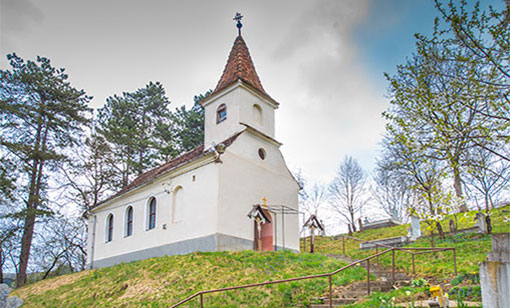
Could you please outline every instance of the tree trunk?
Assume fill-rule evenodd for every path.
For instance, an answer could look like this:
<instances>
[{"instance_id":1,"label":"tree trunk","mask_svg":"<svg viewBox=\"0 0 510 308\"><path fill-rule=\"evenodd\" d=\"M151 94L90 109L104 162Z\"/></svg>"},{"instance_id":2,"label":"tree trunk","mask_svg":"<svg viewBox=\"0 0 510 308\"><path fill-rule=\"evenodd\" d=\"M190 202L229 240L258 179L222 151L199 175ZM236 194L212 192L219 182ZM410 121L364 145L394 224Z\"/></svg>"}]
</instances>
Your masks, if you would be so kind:
<instances>
[{"instance_id":1,"label":"tree trunk","mask_svg":"<svg viewBox=\"0 0 510 308\"><path fill-rule=\"evenodd\" d=\"M492 228L490 216L490 210L489 199L490 197L488 193L486 191L485 196L485 206L486 214L485 212L486 218L485 217L486 226L486 230L487 234L491 234Z\"/></svg>"},{"instance_id":2,"label":"tree trunk","mask_svg":"<svg viewBox=\"0 0 510 308\"><path fill-rule=\"evenodd\" d=\"M356 232L356 228L355 224L354 213L352 212L350 213L351 219L352 231L355 232Z\"/></svg>"},{"instance_id":3,"label":"tree trunk","mask_svg":"<svg viewBox=\"0 0 510 308\"><path fill-rule=\"evenodd\" d=\"M0 247L0 283L1 283L5 282L3 280L3 265L5 261L3 251Z\"/></svg>"},{"instance_id":4,"label":"tree trunk","mask_svg":"<svg viewBox=\"0 0 510 308\"><path fill-rule=\"evenodd\" d=\"M489 213L488 212L485 219L486 221L486 228L487 234L491 234L492 233L492 229L491 220Z\"/></svg>"},{"instance_id":5,"label":"tree trunk","mask_svg":"<svg viewBox=\"0 0 510 308\"><path fill-rule=\"evenodd\" d=\"M26 271L27 269L31 246L32 241L35 222L35 214L27 214L24 227L23 232L21 247L20 259L19 270L16 281L16 287L22 287L26 282Z\"/></svg>"},{"instance_id":6,"label":"tree trunk","mask_svg":"<svg viewBox=\"0 0 510 308\"><path fill-rule=\"evenodd\" d=\"M20 287L24 285L26 281L26 272L30 251L33 234L35 219L36 201L37 172L38 168L38 161L34 161L32 167L29 194L30 194L28 199L26 208L27 210L23 229L23 233L21 241L21 247L19 269L16 279L16 287Z\"/></svg>"},{"instance_id":7,"label":"tree trunk","mask_svg":"<svg viewBox=\"0 0 510 308\"><path fill-rule=\"evenodd\" d=\"M434 232L432 228L430 231L430 236L428 237L431 245L431 247L435 248L433 247L435 247L434 236ZM428 223L430 227L430 225L432 224Z\"/></svg>"},{"instance_id":8,"label":"tree trunk","mask_svg":"<svg viewBox=\"0 0 510 308\"><path fill-rule=\"evenodd\" d=\"M41 160L39 150L44 153L46 150L46 143L48 131L48 127L45 127L44 135L41 139L42 128L43 130L42 119L38 127L35 144L34 151L36 158L34 158L32 166L30 183L29 196L27 203L27 210L23 230L23 234L21 242L21 247L19 269L16 279L16 288L23 286L26 282L26 270L27 270L36 218L36 212L40 199L40 192L43 168L43 161Z\"/></svg>"},{"instance_id":9,"label":"tree trunk","mask_svg":"<svg viewBox=\"0 0 510 308\"><path fill-rule=\"evenodd\" d=\"M438 223L436 220L435 224L436 224L437 231L438 229L438 234L440 239L444 239L445 238L443 230L441 225L439 221Z\"/></svg>"},{"instance_id":10,"label":"tree trunk","mask_svg":"<svg viewBox=\"0 0 510 308\"><path fill-rule=\"evenodd\" d=\"M458 169L458 167L454 167L454 186L456 197L462 200L460 206L459 211L462 212L467 212L468 210L467 206L464 200L463 201L462 181L460 176L460 172Z\"/></svg>"},{"instance_id":11,"label":"tree trunk","mask_svg":"<svg viewBox=\"0 0 510 308\"><path fill-rule=\"evenodd\" d=\"M143 110L142 115L142 123L140 139L137 144L139 152L139 158L137 174L139 176L143 173L144 167L144 157L145 155L144 146L140 146L140 143L145 140L145 136L146 122L145 124L146 118L146 114L145 110Z\"/></svg>"}]
</instances>

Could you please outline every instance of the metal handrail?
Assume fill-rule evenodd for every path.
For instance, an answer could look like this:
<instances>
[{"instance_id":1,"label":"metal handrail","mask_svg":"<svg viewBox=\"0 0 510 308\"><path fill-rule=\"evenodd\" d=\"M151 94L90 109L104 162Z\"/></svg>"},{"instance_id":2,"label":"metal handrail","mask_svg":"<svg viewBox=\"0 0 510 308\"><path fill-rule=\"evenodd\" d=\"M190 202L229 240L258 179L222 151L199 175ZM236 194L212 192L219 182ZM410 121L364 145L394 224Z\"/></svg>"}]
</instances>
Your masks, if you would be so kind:
<instances>
[{"instance_id":1,"label":"metal handrail","mask_svg":"<svg viewBox=\"0 0 510 308\"><path fill-rule=\"evenodd\" d=\"M409 247L395 247L383 244L373 243L376 247L376 253L378 253L379 246L389 248L393 248L397 249L401 251L412 255L412 263L413 275L415 275L415 255L423 254L431 252L443 251L452 250L453 252L454 259L455 275L457 275L456 257L456 253L455 248L441 247L415 247L417 248ZM363 243L370 242L365 240L351 236L347 235L338 235L342 237L342 246L343 256L347 256L345 252L345 238L347 238L363 242ZM406 251L409 250L426 250L423 252L418 252ZM379 266L379 259L377 256L377 263Z\"/></svg>"},{"instance_id":2,"label":"metal handrail","mask_svg":"<svg viewBox=\"0 0 510 308\"><path fill-rule=\"evenodd\" d=\"M200 298L200 307L203 308L203 298L204 294L215 293L239 289L249 288L267 285L276 284L294 281L327 277L329 282L329 307L332 308L332 276L337 274L342 271L354 266L363 262L367 262L367 293L370 294L370 259L377 258L382 255L391 252L392 254L392 283L395 283L395 251L403 251L407 253L411 253L413 256L413 275L414 273L414 254L432 253L433 252L448 250L453 250L454 266L455 275L457 275L456 257L455 248L425 248L427 247L419 248L404 248L408 250L421 250L421 253L408 252L399 247L392 247L388 249L365 258L356 261L330 273L326 273L279 280L229 287L217 289L206 290L197 292L173 305L169 308L175 308L199 296Z\"/></svg>"},{"instance_id":3,"label":"metal handrail","mask_svg":"<svg viewBox=\"0 0 510 308\"><path fill-rule=\"evenodd\" d=\"M342 237L343 243L343 251L345 256L345 238L347 238L355 240L360 241L363 243L366 243L371 241L365 240L351 236L347 235L338 235ZM373 243L376 247L377 248L378 246L382 247L391 248L394 246L387 245L385 244Z\"/></svg>"}]
</instances>

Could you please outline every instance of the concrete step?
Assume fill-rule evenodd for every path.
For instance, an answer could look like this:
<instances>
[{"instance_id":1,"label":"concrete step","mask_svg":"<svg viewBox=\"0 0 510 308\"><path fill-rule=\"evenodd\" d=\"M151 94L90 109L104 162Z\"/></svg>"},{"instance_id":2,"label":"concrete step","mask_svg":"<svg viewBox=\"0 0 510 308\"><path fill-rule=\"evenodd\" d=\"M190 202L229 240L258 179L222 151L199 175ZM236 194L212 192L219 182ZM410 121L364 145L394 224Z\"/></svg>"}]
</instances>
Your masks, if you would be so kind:
<instances>
[{"instance_id":1,"label":"concrete step","mask_svg":"<svg viewBox=\"0 0 510 308\"><path fill-rule=\"evenodd\" d=\"M367 291L360 288L344 287L345 288L334 289L333 292L333 297L336 298L362 298L366 296L367 295Z\"/></svg>"},{"instance_id":2,"label":"concrete step","mask_svg":"<svg viewBox=\"0 0 510 308\"><path fill-rule=\"evenodd\" d=\"M345 298L341 299L337 298L333 298L332 301L333 307L340 307L343 305L355 303L358 299L356 298ZM309 307L312 308L318 308L329 307L329 299L324 299L322 304L313 304Z\"/></svg>"},{"instance_id":3,"label":"concrete step","mask_svg":"<svg viewBox=\"0 0 510 308\"><path fill-rule=\"evenodd\" d=\"M371 287L384 287L391 288L392 286L392 285L391 281L375 281L371 280L370 283ZM362 288L367 286L367 281L359 281L361 282L356 282L352 284L352 287L355 288Z\"/></svg>"},{"instance_id":4,"label":"concrete step","mask_svg":"<svg viewBox=\"0 0 510 308\"><path fill-rule=\"evenodd\" d=\"M371 284L370 288L371 292L380 291L385 292L393 289L393 287L392 285L386 286L372 286ZM365 285L361 285L356 289L359 290L360 290L366 293L368 292L368 287L365 283Z\"/></svg>"},{"instance_id":5,"label":"concrete step","mask_svg":"<svg viewBox=\"0 0 510 308\"><path fill-rule=\"evenodd\" d=\"M371 270L371 275L373 275L377 277L383 277L387 279L391 279L392 278L392 274L393 273L384 271L385 272L372 272ZM413 279L411 277L404 273L396 272L395 275L395 279L398 280L409 280Z\"/></svg>"}]
</instances>

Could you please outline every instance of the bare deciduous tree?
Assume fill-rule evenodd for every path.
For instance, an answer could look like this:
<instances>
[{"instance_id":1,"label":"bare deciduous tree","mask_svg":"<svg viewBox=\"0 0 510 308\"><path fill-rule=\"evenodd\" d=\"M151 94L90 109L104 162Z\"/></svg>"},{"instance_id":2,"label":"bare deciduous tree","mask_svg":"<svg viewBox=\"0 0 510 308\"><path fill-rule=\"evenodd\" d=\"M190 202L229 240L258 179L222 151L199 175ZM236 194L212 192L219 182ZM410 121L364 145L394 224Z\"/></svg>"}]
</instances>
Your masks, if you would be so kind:
<instances>
[{"instance_id":1,"label":"bare deciduous tree","mask_svg":"<svg viewBox=\"0 0 510 308\"><path fill-rule=\"evenodd\" d=\"M4 279L4 269L8 268L17 272L17 263L19 252L20 245L19 244L19 234L20 228L10 222L2 221L0 224L0 283L3 283Z\"/></svg>"},{"instance_id":2,"label":"bare deciduous tree","mask_svg":"<svg viewBox=\"0 0 510 308\"><path fill-rule=\"evenodd\" d=\"M54 275L84 270L86 261L86 227L81 218L71 217L67 217L60 215L56 215L47 219L38 235L34 249L35 254L32 262L35 267L41 274L40 279L45 279Z\"/></svg>"},{"instance_id":3,"label":"bare deciduous tree","mask_svg":"<svg viewBox=\"0 0 510 308\"><path fill-rule=\"evenodd\" d=\"M303 203L303 209L307 214L312 215L318 216L318 211L323 205L326 200L327 196L325 186L320 183L316 182L311 188L307 188L306 196L307 196L306 200Z\"/></svg>"},{"instance_id":4,"label":"bare deciduous tree","mask_svg":"<svg viewBox=\"0 0 510 308\"><path fill-rule=\"evenodd\" d=\"M314 215L320 219L319 211L324 205L327 200L327 192L325 186L320 183L316 182L310 187L306 187L302 190L306 191L303 194L305 197L301 203L300 209L307 220L311 215Z\"/></svg>"},{"instance_id":5,"label":"bare deciduous tree","mask_svg":"<svg viewBox=\"0 0 510 308\"><path fill-rule=\"evenodd\" d=\"M330 202L333 210L338 213L342 220L349 226L352 231L356 231L355 221L363 208L368 202L369 200L366 181L367 179L366 173L361 168L356 159L350 157L345 157L339 167L335 177L329 186Z\"/></svg>"},{"instance_id":6,"label":"bare deciduous tree","mask_svg":"<svg viewBox=\"0 0 510 308\"><path fill-rule=\"evenodd\" d=\"M382 158L378 161L374 176L374 181L375 185L372 190L372 194L383 210L383 211L393 219L403 222L406 222L408 215L408 208L412 206L415 195L411 188L411 183L406 178L401 176L398 170L395 170L394 162L390 157Z\"/></svg>"},{"instance_id":7,"label":"bare deciduous tree","mask_svg":"<svg viewBox=\"0 0 510 308\"><path fill-rule=\"evenodd\" d=\"M472 155L472 163L468 171L470 176L467 184L471 186L483 197L485 206L487 213L494 208L494 204L493 199L504 190L508 186L510 179L510 163L507 161L498 157L490 152L484 151L480 149L474 149Z\"/></svg>"}]
</instances>

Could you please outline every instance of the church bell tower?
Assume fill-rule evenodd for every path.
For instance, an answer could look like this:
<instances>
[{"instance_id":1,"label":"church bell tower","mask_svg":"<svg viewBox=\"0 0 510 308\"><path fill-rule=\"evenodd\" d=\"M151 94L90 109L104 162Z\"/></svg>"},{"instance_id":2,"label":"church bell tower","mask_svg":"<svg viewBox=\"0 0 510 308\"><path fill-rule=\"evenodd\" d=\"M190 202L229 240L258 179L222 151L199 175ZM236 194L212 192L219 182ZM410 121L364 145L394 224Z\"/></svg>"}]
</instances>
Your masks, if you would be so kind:
<instances>
[{"instance_id":1,"label":"church bell tower","mask_svg":"<svg viewBox=\"0 0 510 308\"><path fill-rule=\"evenodd\" d=\"M241 17L238 13L234 19L238 21L237 25L239 33L235 40L222 75L214 91L205 99L200 102L205 111L204 136L205 149L220 143L224 140L248 127L274 139L275 131L275 124L274 113L279 104L268 95L264 89L257 74L247 46L241 34Z\"/></svg>"}]
</instances>

